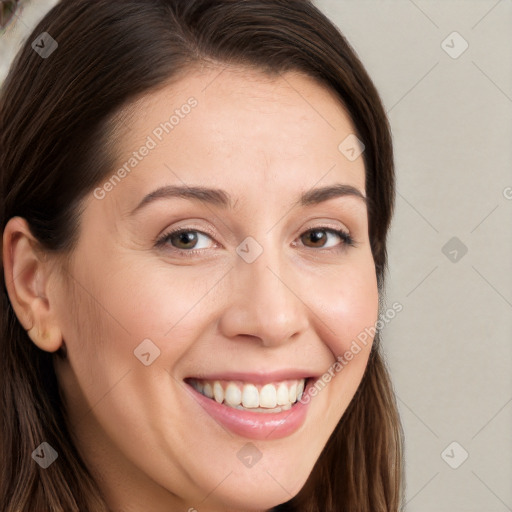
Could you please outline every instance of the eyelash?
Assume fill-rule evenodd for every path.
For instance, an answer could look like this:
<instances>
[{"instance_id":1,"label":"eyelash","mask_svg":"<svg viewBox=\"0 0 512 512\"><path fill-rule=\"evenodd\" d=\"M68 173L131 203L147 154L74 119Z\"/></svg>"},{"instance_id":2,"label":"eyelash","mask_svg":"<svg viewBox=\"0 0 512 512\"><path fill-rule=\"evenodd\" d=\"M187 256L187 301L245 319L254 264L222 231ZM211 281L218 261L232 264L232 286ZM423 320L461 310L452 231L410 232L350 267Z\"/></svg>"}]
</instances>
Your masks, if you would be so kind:
<instances>
[{"instance_id":1,"label":"eyelash","mask_svg":"<svg viewBox=\"0 0 512 512\"><path fill-rule=\"evenodd\" d=\"M356 242L348 232L341 230L321 226L319 227L311 228L303 232L303 235L315 231L323 231L338 235L342 242L340 245L333 248L323 249L327 251L340 251L346 249L347 246L352 247L356 247ZM159 248L165 246L170 239L174 236L182 233L195 232L211 237L213 236L197 229L184 227L186 228L178 228L163 235L156 241L155 246ZM188 257L192 257L206 249L193 249L187 250L173 247L171 251Z\"/></svg>"}]
</instances>

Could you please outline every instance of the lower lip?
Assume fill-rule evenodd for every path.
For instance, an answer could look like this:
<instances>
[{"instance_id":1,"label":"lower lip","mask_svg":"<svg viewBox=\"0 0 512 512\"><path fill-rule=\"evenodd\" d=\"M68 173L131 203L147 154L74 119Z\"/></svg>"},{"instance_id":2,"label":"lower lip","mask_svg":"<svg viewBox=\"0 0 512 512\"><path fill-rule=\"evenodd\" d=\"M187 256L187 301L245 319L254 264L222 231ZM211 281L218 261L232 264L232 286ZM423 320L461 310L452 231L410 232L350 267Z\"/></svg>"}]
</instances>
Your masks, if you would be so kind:
<instances>
[{"instance_id":1,"label":"lower lip","mask_svg":"<svg viewBox=\"0 0 512 512\"><path fill-rule=\"evenodd\" d=\"M213 399L208 398L191 386L187 384L187 388L194 392L194 397L208 414L225 427L232 432L243 437L258 440L270 440L283 438L289 436L300 428L305 421L310 400L306 403L298 401L288 410L277 413L261 413L244 411L219 403ZM312 383L313 379L308 381L303 394L305 394Z\"/></svg>"}]
</instances>

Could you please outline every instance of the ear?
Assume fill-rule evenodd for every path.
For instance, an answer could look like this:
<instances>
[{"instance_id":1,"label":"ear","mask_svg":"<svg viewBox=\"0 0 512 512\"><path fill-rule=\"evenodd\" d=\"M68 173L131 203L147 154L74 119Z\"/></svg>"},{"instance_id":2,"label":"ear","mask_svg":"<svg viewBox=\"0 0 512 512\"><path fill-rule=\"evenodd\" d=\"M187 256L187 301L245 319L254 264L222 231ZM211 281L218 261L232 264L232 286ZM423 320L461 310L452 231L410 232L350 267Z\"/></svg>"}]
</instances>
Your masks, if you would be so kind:
<instances>
[{"instance_id":1,"label":"ear","mask_svg":"<svg viewBox=\"0 0 512 512\"><path fill-rule=\"evenodd\" d=\"M52 303L49 293L49 274L51 267L47 261L36 239L32 235L25 219L20 217L12 217L7 223L3 233L2 250L5 282L10 301L18 319L32 340L40 349L50 352L58 351L62 344L62 334L57 322L55 307Z\"/></svg>"}]
</instances>

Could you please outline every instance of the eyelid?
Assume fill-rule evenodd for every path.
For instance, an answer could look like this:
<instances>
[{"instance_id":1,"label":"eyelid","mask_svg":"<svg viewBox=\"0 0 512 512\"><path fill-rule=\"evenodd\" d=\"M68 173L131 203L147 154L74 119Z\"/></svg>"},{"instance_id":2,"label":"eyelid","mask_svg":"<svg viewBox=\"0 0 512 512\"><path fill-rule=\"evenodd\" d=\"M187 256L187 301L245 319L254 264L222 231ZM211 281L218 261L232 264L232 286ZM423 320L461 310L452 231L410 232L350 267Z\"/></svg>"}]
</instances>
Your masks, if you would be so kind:
<instances>
[{"instance_id":1,"label":"eyelid","mask_svg":"<svg viewBox=\"0 0 512 512\"><path fill-rule=\"evenodd\" d=\"M337 231L340 230L345 232L349 235L351 235L351 231L347 227L343 225L332 223L329 221L322 220L318 220L313 225L308 223L306 228L301 229L301 234L305 232L317 229L325 229L329 228Z\"/></svg>"},{"instance_id":2,"label":"eyelid","mask_svg":"<svg viewBox=\"0 0 512 512\"><path fill-rule=\"evenodd\" d=\"M342 224L327 220L321 218L312 220L299 230L299 235L304 233L304 232L316 229L321 229L330 228L334 230L340 230L344 231L351 236L351 230ZM169 235L169 234L181 231L187 231L192 230L207 234L215 238L217 236L216 231L207 227L196 227L192 224L188 224L181 227L172 228L157 237L154 241L156 243L157 240Z\"/></svg>"}]
</instances>

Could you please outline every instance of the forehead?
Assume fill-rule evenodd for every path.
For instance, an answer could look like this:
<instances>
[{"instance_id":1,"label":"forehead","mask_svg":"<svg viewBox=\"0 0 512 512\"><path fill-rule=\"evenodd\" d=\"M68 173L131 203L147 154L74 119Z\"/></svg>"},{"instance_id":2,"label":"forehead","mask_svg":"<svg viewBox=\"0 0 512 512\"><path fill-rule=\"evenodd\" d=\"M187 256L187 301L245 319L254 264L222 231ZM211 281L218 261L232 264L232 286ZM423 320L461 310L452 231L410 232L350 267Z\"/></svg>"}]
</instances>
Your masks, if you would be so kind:
<instances>
[{"instance_id":1,"label":"forehead","mask_svg":"<svg viewBox=\"0 0 512 512\"><path fill-rule=\"evenodd\" d=\"M268 202L274 198L282 200L286 191L309 189L322 179L321 185L341 182L357 187L364 193L364 165L362 157L350 162L338 147L344 139L355 131L352 121L335 93L309 77L297 72L291 72L270 76L260 71L242 68L205 67L191 70L178 80L140 98L128 108L117 138L117 166L124 166L126 175L112 193L127 209L157 185L176 184L198 184L231 189L236 197L257 198L264 194Z\"/></svg>"}]
</instances>

